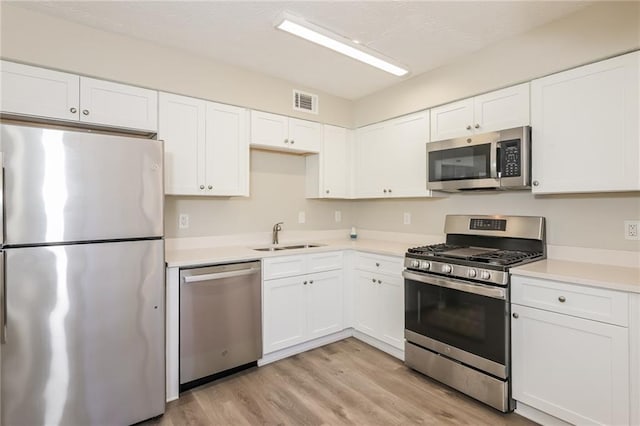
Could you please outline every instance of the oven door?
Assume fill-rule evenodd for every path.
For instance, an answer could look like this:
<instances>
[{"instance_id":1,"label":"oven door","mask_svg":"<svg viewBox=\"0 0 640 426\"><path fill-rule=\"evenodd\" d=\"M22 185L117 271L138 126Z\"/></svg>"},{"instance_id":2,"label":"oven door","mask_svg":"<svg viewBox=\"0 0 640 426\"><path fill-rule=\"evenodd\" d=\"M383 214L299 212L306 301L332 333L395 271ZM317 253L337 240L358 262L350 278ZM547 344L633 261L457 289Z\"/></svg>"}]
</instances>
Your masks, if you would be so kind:
<instances>
[{"instance_id":1,"label":"oven door","mask_svg":"<svg viewBox=\"0 0 640 426\"><path fill-rule=\"evenodd\" d=\"M402 274L405 278L405 336L408 341L503 379L508 378L509 330L509 306L506 288L485 285L428 274L406 271Z\"/></svg>"},{"instance_id":2,"label":"oven door","mask_svg":"<svg viewBox=\"0 0 640 426\"><path fill-rule=\"evenodd\" d=\"M497 170L498 158L497 160L498 150L497 144L500 133L495 132L468 138L461 138L427 143L428 179L427 188L431 190L452 191L497 188L501 185Z\"/></svg>"}]
</instances>

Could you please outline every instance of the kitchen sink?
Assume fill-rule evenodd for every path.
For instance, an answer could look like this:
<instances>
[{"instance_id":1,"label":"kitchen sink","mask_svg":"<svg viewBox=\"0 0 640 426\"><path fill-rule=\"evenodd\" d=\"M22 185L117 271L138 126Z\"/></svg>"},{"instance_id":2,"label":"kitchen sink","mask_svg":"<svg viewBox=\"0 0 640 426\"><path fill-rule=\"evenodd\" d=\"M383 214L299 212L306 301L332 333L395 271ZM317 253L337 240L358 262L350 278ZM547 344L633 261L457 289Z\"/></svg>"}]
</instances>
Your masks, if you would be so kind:
<instances>
[{"instance_id":1,"label":"kitchen sink","mask_svg":"<svg viewBox=\"0 0 640 426\"><path fill-rule=\"evenodd\" d=\"M253 250L258 251L274 251L287 250L300 249L320 247L324 246L323 244L305 243L298 244L285 246L273 246L265 247L253 248Z\"/></svg>"}]
</instances>

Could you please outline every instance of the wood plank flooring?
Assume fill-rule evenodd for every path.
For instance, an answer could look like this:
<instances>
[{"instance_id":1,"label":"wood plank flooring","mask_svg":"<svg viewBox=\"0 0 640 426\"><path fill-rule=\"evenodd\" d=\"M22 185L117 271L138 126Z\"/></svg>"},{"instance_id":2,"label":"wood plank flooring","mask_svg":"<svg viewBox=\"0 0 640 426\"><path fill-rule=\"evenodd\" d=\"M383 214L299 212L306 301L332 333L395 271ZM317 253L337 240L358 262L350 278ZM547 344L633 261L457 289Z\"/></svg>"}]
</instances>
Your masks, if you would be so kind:
<instances>
[{"instance_id":1,"label":"wood plank flooring","mask_svg":"<svg viewBox=\"0 0 640 426\"><path fill-rule=\"evenodd\" d=\"M503 414L405 367L402 362L354 338L350 338L258 368L254 368L202 386L181 394L181 398L168 404L164 416L145 422L144 426L233 425L401 425L415 424L438 425L519 425L526 426L536 424L516 414Z\"/></svg>"}]
</instances>

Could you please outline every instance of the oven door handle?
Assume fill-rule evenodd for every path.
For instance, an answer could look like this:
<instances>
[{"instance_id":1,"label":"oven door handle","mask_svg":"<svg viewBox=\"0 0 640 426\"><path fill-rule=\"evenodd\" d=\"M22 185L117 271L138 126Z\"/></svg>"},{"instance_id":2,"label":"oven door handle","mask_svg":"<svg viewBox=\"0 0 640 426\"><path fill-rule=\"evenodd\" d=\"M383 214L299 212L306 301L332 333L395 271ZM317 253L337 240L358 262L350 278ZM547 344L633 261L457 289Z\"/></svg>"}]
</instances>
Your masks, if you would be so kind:
<instances>
[{"instance_id":1,"label":"oven door handle","mask_svg":"<svg viewBox=\"0 0 640 426\"><path fill-rule=\"evenodd\" d=\"M490 286L478 283L470 284L462 281L449 278L445 278L417 273L405 270L402 274L404 278L426 284L437 286L488 297L503 300L507 300L507 289L505 288Z\"/></svg>"}]
</instances>

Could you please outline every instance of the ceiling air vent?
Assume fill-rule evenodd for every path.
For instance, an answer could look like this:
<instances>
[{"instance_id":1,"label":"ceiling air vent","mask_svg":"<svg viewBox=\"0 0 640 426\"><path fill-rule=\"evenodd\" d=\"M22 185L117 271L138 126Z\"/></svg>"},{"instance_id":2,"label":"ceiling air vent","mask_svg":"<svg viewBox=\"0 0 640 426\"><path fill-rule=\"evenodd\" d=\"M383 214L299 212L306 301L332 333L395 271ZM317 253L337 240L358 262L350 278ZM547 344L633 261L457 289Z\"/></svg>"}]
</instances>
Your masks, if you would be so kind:
<instances>
[{"instance_id":1,"label":"ceiling air vent","mask_svg":"<svg viewBox=\"0 0 640 426\"><path fill-rule=\"evenodd\" d=\"M311 94L296 90L293 90L293 109L299 111L310 112L308 113L318 114L318 96L314 94Z\"/></svg>"}]
</instances>

